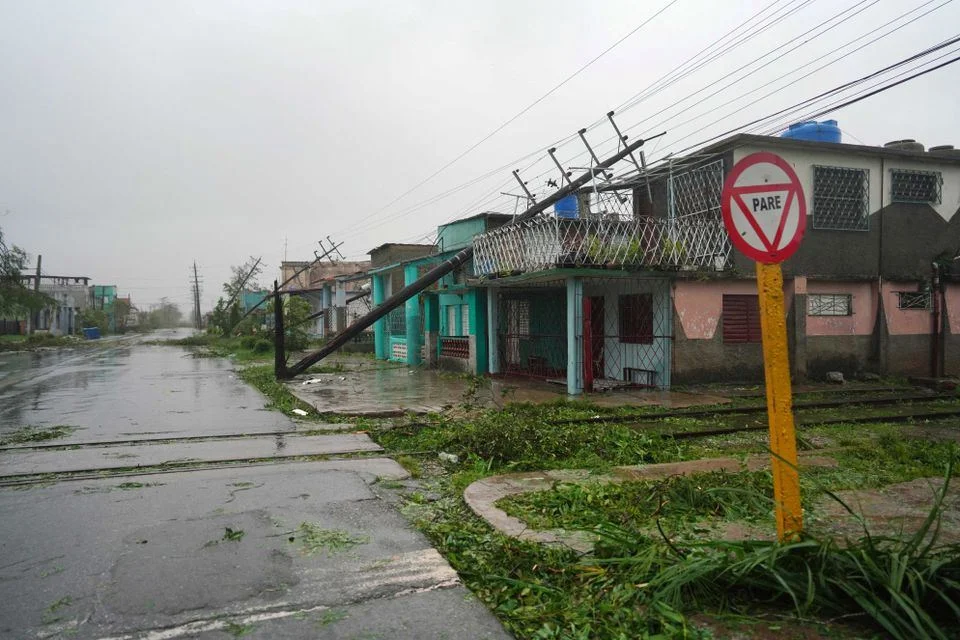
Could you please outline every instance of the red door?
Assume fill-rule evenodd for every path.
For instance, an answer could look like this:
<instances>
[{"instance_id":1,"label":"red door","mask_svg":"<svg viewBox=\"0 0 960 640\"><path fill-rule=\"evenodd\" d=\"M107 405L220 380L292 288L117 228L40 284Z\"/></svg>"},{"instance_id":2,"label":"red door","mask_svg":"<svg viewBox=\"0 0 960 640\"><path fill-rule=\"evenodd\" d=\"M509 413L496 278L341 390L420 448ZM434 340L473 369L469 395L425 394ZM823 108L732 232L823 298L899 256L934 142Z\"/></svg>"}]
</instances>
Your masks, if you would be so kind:
<instances>
[{"instance_id":1,"label":"red door","mask_svg":"<svg viewBox=\"0 0 960 640\"><path fill-rule=\"evenodd\" d=\"M583 373L585 390L593 391L593 380L604 377L604 298L600 296L583 298L583 316L584 358Z\"/></svg>"}]
</instances>

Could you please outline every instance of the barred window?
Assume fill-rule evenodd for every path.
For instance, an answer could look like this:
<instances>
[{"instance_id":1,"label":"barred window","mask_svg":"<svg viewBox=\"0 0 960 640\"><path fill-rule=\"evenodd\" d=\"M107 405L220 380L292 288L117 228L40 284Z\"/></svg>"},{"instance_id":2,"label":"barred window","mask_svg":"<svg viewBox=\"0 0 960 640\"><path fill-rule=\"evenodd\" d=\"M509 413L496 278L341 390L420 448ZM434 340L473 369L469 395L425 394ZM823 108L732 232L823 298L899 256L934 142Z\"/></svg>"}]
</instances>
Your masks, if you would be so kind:
<instances>
[{"instance_id":1,"label":"barred window","mask_svg":"<svg viewBox=\"0 0 960 640\"><path fill-rule=\"evenodd\" d=\"M942 173L934 171L921 171L894 169L891 172L891 200L897 202L941 204L942 196Z\"/></svg>"},{"instance_id":2,"label":"barred window","mask_svg":"<svg viewBox=\"0 0 960 640\"><path fill-rule=\"evenodd\" d=\"M762 337L758 295L722 295L722 338L724 343L762 343Z\"/></svg>"},{"instance_id":3,"label":"barred window","mask_svg":"<svg viewBox=\"0 0 960 640\"><path fill-rule=\"evenodd\" d=\"M813 209L813 228L825 230L846 230L865 231L869 230L869 171L865 169L823 166L814 165Z\"/></svg>"},{"instance_id":4,"label":"barred window","mask_svg":"<svg viewBox=\"0 0 960 640\"><path fill-rule=\"evenodd\" d=\"M849 294L810 294L808 297L808 316L848 316L852 315L852 296Z\"/></svg>"},{"instance_id":5,"label":"barred window","mask_svg":"<svg viewBox=\"0 0 960 640\"><path fill-rule=\"evenodd\" d=\"M898 300L898 308L908 310L927 310L931 309L931 296L930 292L926 291L908 292L903 291L897 292Z\"/></svg>"}]
</instances>

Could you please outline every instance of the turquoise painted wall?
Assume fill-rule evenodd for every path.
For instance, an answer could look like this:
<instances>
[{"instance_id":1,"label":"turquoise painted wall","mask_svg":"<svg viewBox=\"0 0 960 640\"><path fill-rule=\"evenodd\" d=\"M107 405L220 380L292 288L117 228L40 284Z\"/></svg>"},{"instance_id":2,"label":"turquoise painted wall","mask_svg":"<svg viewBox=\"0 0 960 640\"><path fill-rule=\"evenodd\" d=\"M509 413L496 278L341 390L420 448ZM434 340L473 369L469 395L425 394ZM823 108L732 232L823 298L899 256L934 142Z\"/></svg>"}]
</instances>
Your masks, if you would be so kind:
<instances>
[{"instance_id":1,"label":"turquoise painted wall","mask_svg":"<svg viewBox=\"0 0 960 640\"><path fill-rule=\"evenodd\" d=\"M459 221L438 227L438 235L437 244L441 252L461 249L471 244L475 235L482 233L486 230L486 221L483 217L470 220Z\"/></svg>"}]
</instances>

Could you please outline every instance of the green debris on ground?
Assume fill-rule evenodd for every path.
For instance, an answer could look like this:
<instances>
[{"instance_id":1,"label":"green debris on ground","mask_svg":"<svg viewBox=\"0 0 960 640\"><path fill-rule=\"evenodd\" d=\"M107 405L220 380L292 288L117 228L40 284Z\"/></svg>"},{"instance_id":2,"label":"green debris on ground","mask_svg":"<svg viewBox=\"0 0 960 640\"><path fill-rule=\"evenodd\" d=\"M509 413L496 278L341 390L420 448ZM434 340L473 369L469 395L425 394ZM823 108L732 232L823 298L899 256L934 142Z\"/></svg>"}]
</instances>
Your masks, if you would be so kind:
<instances>
[{"instance_id":1,"label":"green debris on ground","mask_svg":"<svg viewBox=\"0 0 960 640\"><path fill-rule=\"evenodd\" d=\"M298 540L304 553L310 555L324 551L329 554L333 554L347 550L358 545L369 543L369 536L354 535L344 530L324 528L319 522L302 522L290 541Z\"/></svg>"},{"instance_id":2,"label":"green debris on ground","mask_svg":"<svg viewBox=\"0 0 960 640\"><path fill-rule=\"evenodd\" d=\"M5 446L17 444L25 444L39 442L44 442L67 437L77 430L79 427L68 425L36 426L27 425L19 428L12 432L5 434L0 437L0 446Z\"/></svg>"}]
</instances>

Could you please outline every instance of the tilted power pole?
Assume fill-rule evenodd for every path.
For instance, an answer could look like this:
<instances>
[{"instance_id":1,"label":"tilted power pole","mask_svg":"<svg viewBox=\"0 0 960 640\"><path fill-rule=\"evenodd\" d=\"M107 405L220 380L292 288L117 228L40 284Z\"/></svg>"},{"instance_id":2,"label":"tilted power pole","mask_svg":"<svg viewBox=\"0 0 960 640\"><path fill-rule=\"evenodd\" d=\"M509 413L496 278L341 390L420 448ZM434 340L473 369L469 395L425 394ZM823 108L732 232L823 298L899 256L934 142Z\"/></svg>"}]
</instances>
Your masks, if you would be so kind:
<instances>
[{"instance_id":1,"label":"tilted power pole","mask_svg":"<svg viewBox=\"0 0 960 640\"><path fill-rule=\"evenodd\" d=\"M370 326L396 308L472 258L474 250L472 243L447 260L433 268L416 281L404 287L366 315L358 319L317 351L308 355L290 367L278 367L275 373L278 379L289 379L304 372L311 366L336 351ZM631 154L645 143L643 139L638 139L596 166L593 171L587 172L572 181L566 176L567 184L541 202L532 206L505 226L515 225L529 219L542 212L566 196L576 193L580 188L592 180L597 171L607 169Z\"/></svg>"}]
</instances>

